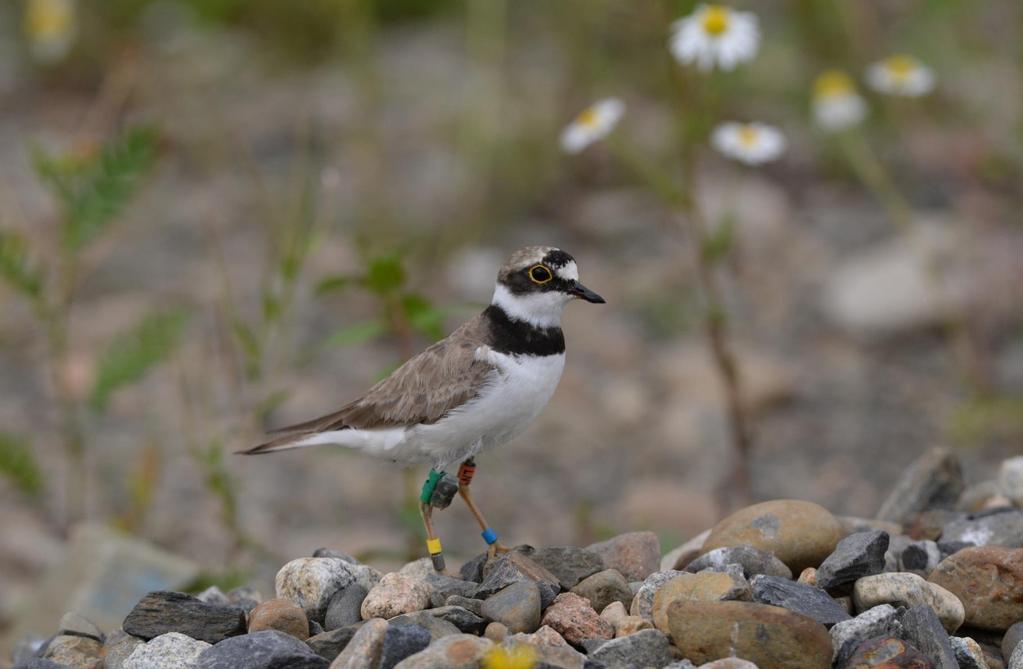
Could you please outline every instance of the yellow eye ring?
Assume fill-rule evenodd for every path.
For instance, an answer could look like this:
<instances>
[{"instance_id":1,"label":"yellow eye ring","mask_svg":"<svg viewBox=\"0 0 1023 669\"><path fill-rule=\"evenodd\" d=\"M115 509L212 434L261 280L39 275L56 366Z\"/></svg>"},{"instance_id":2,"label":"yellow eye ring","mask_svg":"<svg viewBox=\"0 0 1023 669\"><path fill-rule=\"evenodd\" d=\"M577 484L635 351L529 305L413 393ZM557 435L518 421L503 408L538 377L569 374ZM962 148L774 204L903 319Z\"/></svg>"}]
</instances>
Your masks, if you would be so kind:
<instances>
[{"instance_id":1,"label":"yellow eye ring","mask_svg":"<svg viewBox=\"0 0 1023 669\"><path fill-rule=\"evenodd\" d=\"M529 278L535 283L539 285L545 284L553 280L553 274L549 268L541 264L538 264L531 267L528 272Z\"/></svg>"}]
</instances>

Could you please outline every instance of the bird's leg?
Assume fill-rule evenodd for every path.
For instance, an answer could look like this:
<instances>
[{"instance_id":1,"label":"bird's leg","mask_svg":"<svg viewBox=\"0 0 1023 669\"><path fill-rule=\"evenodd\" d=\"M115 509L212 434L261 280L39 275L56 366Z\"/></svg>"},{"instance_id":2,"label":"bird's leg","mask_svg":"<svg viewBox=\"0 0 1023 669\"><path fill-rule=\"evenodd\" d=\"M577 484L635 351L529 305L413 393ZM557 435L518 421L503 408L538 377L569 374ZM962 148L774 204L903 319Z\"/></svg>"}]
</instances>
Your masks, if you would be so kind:
<instances>
[{"instance_id":1,"label":"bird's leg","mask_svg":"<svg viewBox=\"0 0 1023 669\"><path fill-rule=\"evenodd\" d=\"M420 510L427 537L427 546L434 568L438 572L443 572L445 568L445 563L441 541L435 536L431 518L433 509L432 499L438 484L446 474L442 471L436 471L432 467L420 493Z\"/></svg>"},{"instance_id":2,"label":"bird's leg","mask_svg":"<svg viewBox=\"0 0 1023 669\"><path fill-rule=\"evenodd\" d=\"M459 493L482 529L482 537L488 545L488 559L493 559L498 552L504 553L510 550L497 540L497 534L489 525L471 497L470 485L476 470L476 466L473 458L469 458L462 463L458 471Z\"/></svg>"}]
</instances>

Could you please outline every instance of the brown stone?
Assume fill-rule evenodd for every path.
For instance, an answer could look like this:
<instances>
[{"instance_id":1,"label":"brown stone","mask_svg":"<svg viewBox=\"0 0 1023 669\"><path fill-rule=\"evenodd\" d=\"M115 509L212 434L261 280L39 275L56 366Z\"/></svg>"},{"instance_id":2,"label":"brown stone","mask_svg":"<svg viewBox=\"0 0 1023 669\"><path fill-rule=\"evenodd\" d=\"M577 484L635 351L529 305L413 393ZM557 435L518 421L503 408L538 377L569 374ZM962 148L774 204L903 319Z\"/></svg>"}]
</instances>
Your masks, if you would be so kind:
<instances>
[{"instance_id":1,"label":"brown stone","mask_svg":"<svg viewBox=\"0 0 1023 669\"><path fill-rule=\"evenodd\" d=\"M309 636L309 628L307 616L302 608L287 599L272 599L257 605L249 614L248 633L271 629L279 630L304 642Z\"/></svg>"},{"instance_id":2,"label":"brown stone","mask_svg":"<svg viewBox=\"0 0 1023 669\"><path fill-rule=\"evenodd\" d=\"M931 669L931 665L925 656L918 650L900 639L893 637L878 637L861 643L847 661L841 665L841 669Z\"/></svg>"},{"instance_id":3,"label":"brown stone","mask_svg":"<svg viewBox=\"0 0 1023 669\"><path fill-rule=\"evenodd\" d=\"M641 581L659 569L661 554L660 541L654 532L632 532L616 536L611 539L588 546L587 550L597 553L603 559L605 568L618 570L628 581Z\"/></svg>"},{"instance_id":4,"label":"brown stone","mask_svg":"<svg viewBox=\"0 0 1023 669\"><path fill-rule=\"evenodd\" d=\"M672 603L679 600L705 601L746 600L751 598L750 586L746 581L727 572L717 572L705 571L693 574L684 573L666 583L656 591L653 601L652 616L655 627L665 633L669 633L667 611Z\"/></svg>"},{"instance_id":5,"label":"brown stone","mask_svg":"<svg viewBox=\"0 0 1023 669\"><path fill-rule=\"evenodd\" d=\"M762 604L735 601L709 602L677 600L668 609L667 616L671 636L683 656L698 664L726 657L736 656L753 662L761 669L829 669L832 661L832 643L827 629L821 624L809 618L778 607Z\"/></svg>"},{"instance_id":6,"label":"brown stone","mask_svg":"<svg viewBox=\"0 0 1023 669\"><path fill-rule=\"evenodd\" d=\"M614 630L611 624L600 617L585 598L570 592L560 594L546 610L541 623L550 627L570 643L578 645L585 639L611 639L614 635Z\"/></svg>"},{"instance_id":7,"label":"brown stone","mask_svg":"<svg viewBox=\"0 0 1023 669\"><path fill-rule=\"evenodd\" d=\"M965 607L965 625L990 630L1004 631L1017 621L1023 620L1023 548L1009 548L998 546L985 546L962 549L944 560L931 572L929 579L957 596Z\"/></svg>"},{"instance_id":8,"label":"brown stone","mask_svg":"<svg viewBox=\"0 0 1023 669\"><path fill-rule=\"evenodd\" d=\"M750 546L772 553L796 573L808 567L817 567L832 552L843 535L841 524L829 511L814 503L798 500L774 500L749 506L734 513L719 522L712 530L701 550L705 554L716 548L732 546Z\"/></svg>"}]
</instances>

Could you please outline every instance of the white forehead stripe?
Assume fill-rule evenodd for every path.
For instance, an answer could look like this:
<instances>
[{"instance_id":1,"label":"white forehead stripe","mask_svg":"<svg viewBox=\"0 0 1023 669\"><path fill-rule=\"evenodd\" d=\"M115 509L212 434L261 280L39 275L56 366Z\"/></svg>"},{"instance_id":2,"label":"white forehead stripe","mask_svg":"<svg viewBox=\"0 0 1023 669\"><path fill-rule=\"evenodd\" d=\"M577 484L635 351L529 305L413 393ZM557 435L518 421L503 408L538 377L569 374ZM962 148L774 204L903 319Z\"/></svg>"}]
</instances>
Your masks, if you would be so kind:
<instances>
[{"instance_id":1,"label":"white forehead stripe","mask_svg":"<svg viewBox=\"0 0 1023 669\"><path fill-rule=\"evenodd\" d=\"M570 281L576 281L579 279L579 275L576 263L574 261L570 261L563 266L555 269L555 272L559 278Z\"/></svg>"}]
</instances>

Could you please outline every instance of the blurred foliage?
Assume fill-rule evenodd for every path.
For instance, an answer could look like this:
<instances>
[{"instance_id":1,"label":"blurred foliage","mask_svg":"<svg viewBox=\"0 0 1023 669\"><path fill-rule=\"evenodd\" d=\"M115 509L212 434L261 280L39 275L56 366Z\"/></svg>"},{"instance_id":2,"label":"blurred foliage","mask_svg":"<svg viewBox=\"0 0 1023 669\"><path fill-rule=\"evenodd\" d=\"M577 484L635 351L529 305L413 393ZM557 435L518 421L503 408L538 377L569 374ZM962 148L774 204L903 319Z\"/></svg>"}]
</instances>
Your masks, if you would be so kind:
<instances>
[{"instance_id":1,"label":"blurred foliage","mask_svg":"<svg viewBox=\"0 0 1023 669\"><path fill-rule=\"evenodd\" d=\"M27 495L36 496L42 492L44 485L43 473L33 454L31 446L28 440L13 434L0 432L0 475L6 477L20 490Z\"/></svg>"},{"instance_id":2,"label":"blurred foliage","mask_svg":"<svg viewBox=\"0 0 1023 669\"><path fill-rule=\"evenodd\" d=\"M36 261L31 257L27 240L17 232L0 230L0 277L14 289L19 292L35 305L42 298L43 280L42 269Z\"/></svg>"},{"instance_id":3,"label":"blurred foliage","mask_svg":"<svg viewBox=\"0 0 1023 669\"><path fill-rule=\"evenodd\" d=\"M956 408L948 421L948 429L952 438L958 442L966 444L980 444L1000 440L1010 443L1023 441L1023 396L995 395L978 397Z\"/></svg>"},{"instance_id":4,"label":"blurred foliage","mask_svg":"<svg viewBox=\"0 0 1023 669\"><path fill-rule=\"evenodd\" d=\"M150 443L141 449L137 462L127 477L127 506L114 521L116 526L127 532L136 533L142 529L145 520L153 505L163 469L163 456L158 444Z\"/></svg>"}]
</instances>

